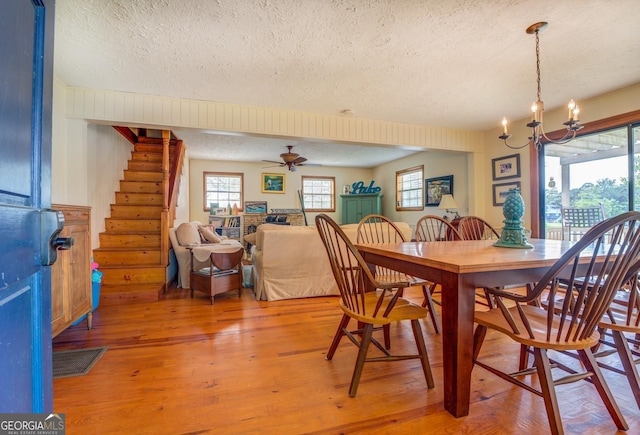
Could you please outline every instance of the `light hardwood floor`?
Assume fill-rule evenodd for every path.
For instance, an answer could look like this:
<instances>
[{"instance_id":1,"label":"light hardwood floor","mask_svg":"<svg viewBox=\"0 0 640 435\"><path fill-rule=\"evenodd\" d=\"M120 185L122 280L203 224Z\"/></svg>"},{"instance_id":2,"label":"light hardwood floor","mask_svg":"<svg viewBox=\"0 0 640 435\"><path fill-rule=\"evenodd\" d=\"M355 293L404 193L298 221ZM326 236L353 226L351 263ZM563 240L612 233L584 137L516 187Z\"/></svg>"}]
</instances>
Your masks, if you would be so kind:
<instances>
[{"instance_id":1,"label":"light hardwood floor","mask_svg":"<svg viewBox=\"0 0 640 435\"><path fill-rule=\"evenodd\" d=\"M543 400L494 376L478 367L473 370L470 416L456 419L443 409L441 340L426 319L423 325L436 384L434 389L428 391L418 360L365 365L357 396L350 399L348 389L356 355L356 348L345 338L332 361L324 358L341 315L334 297L267 302L255 300L252 289L244 289L240 299L235 291L216 296L213 307L203 295L190 299L185 291L174 290L162 301L100 306L93 316L94 329L88 331L84 323L70 328L54 339L54 350L108 346L108 350L86 376L54 379L54 412L67 414L67 434L303 434L544 434L549 433ZM558 387L566 434L616 434L616 429L593 387L585 381ZM640 413L623 376L606 372L607 379L630 426L629 434L640 434ZM488 336L482 354L498 363L517 367L517 345L494 334ZM413 350L411 330L408 325L391 325L392 348ZM410 288L404 295L420 303L421 295L419 288Z\"/></svg>"}]
</instances>

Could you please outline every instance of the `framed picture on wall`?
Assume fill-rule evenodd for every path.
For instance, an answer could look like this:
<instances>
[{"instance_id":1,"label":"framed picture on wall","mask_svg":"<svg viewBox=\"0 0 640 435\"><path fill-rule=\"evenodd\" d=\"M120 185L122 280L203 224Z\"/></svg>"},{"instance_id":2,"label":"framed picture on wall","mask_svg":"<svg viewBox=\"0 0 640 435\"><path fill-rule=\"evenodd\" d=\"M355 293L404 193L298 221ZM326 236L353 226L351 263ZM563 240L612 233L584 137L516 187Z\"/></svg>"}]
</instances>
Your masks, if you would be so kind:
<instances>
[{"instance_id":1,"label":"framed picture on wall","mask_svg":"<svg viewBox=\"0 0 640 435\"><path fill-rule=\"evenodd\" d=\"M435 206L439 205L442 195L447 194L453 194L453 175L449 175L440 177L425 179L425 189L426 201L425 206Z\"/></svg>"},{"instance_id":2,"label":"framed picture on wall","mask_svg":"<svg viewBox=\"0 0 640 435\"><path fill-rule=\"evenodd\" d=\"M511 189L515 188L520 189L520 184L521 184L518 180L517 182L503 183L493 185L493 206L501 206L504 204L506 197Z\"/></svg>"},{"instance_id":3,"label":"framed picture on wall","mask_svg":"<svg viewBox=\"0 0 640 435\"><path fill-rule=\"evenodd\" d=\"M285 174L261 173L261 187L262 193L285 193Z\"/></svg>"},{"instance_id":4,"label":"framed picture on wall","mask_svg":"<svg viewBox=\"0 0 640 435\"><path fill-rule=\"evenodd\" d=\"M245 201L244 212L247 214L258 214L267 213L267 201Z\"/></svg>"},{"instance_id":5,"label":"framed picture on wall","mask_svg":"<svg viewBox=\"0 0 640 435\"><path fill-rule=\"evenodd\" d=\"M492 159L492 169L493 181L520 177L520 154L514 154L508 156Z\"/></svg>"}]
</instances>

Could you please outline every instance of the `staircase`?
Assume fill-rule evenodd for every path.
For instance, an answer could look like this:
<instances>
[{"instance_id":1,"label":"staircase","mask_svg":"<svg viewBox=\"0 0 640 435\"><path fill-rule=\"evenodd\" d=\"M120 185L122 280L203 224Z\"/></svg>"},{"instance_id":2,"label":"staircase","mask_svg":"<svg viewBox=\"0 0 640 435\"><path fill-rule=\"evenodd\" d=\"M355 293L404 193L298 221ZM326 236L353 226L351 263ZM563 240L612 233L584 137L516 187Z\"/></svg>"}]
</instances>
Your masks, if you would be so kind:
<instances>
[{"instance_id":1,"label":"staircase","mask_svg":"<svg viewBox=\"0 0 640 435\"><path fill-rule=\"evenodd\" d=\"M99 234L100 247L93 251L94 259L103 273L101 291L101 300L107 303L119 303L156 300L165 289L166 279L166 264L162 264L161 245L161 219L163 204L162 139L138 137L127 168L124 172L124 179L120 181L120 189L115 195L115 204L110 205L110 215L105 222L105 232ZM170 147L170 154L176 146L172 143Z\"/></svg>"}]
</instances>

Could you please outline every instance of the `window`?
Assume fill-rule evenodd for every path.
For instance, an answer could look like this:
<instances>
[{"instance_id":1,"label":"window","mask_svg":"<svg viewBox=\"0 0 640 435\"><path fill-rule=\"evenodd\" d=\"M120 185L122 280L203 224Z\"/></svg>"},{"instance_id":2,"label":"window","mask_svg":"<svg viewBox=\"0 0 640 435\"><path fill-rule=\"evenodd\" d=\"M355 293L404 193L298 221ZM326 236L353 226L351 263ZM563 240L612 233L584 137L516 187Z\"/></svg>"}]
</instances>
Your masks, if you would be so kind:
<instances>
[{"instance_id":1,"label":"window","mask_svg":"<svg viewBox=\"0 0 640 435\"><path fill-rule=\"evenodd\" d=\"M310 177L302 176L302 192L304 207L306 211L319 212L335 212L335 177Z\"/></svg>"},{"instance_id":2,"label":"window","mask_svg":"<svg viewBox=\"0 0 640 435\"><path fill-rule=\"evenodd\" d=\"M396 210L424 210L424 205L423 174L424 170L424 166L420 166L396 172Z\"/></svg>"},{"instance_id":3,"label":"window","mask_svg":"<svg viewBox=\"0 0 640 435\"><path fill-rule=\"evenodd\" d=\"M562 220L562 210L569 207L573 208L601 210L604 218L609 218L640 207L638 200L640 196L640 150L637 138L640 131L640 110L586 124L573 141L566 144L547 143L539 155L540 177L537 181L540 191L539 197L542 213L537 213L541 238L561 239L570 237Z\"/></svg>"},{"instance_id":4,"label":"window","mask_svg":"<svg viewBox=\"0 0 640 435\"><path fill-rule=\"evenodd\" d=\"M232 207L235 203L241 211L243 207L243 174L239 173L226 173L204 172L204 210L207 211L210 209L210 204L217 204L219 208Z\"/></svg>"}]
</instances>

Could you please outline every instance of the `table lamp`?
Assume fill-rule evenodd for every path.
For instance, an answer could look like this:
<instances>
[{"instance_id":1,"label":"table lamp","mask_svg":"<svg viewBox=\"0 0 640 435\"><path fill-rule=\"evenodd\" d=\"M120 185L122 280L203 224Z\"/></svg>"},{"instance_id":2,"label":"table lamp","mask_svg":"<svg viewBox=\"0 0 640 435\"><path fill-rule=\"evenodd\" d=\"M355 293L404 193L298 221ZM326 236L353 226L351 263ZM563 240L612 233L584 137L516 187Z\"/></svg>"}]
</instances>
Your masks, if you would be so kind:
<instances>
[{"instance_id":1,"label":"table lamp","mask_svg":"<svg viewBox=\"0 0 640 435\"><path fill-rule=\"evenodd\" d=\"M456 211L458 207L452 195L450 194L445 194L441 196L441 200L437 208L441 210L445 210L446 213L455 213L454 219L460 218L460 216L457 211Z\"/></svg>"}]
</instances>

